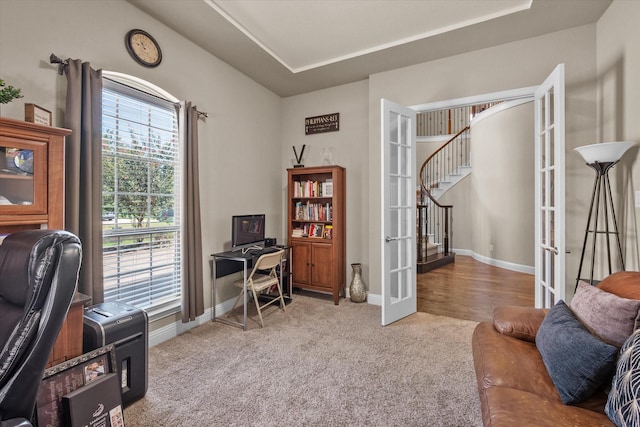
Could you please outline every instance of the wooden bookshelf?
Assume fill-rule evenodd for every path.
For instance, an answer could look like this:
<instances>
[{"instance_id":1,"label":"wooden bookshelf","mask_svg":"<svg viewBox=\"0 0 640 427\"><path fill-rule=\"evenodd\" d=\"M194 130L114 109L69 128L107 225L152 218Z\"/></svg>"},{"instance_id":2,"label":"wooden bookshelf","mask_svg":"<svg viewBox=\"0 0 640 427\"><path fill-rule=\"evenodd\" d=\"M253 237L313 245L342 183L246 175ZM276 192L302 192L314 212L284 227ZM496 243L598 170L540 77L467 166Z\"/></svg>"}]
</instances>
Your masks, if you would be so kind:
<instances>
[{"instance_id":1,"label":"wooden bookshelf","mask_svg":"<svg viewBox=\"0 0 640 427\"><path fill-rule=\"evenodd\" d=\"M289 245L292 249L292 262L291 269L293 286L299 288L332 293L334 304L339 305L340 295L345 296L346 279L345 184L346 170L339 166L323 166L319 167L296 168L288 169L288 233Z\"/></svg>"}]
</instances>

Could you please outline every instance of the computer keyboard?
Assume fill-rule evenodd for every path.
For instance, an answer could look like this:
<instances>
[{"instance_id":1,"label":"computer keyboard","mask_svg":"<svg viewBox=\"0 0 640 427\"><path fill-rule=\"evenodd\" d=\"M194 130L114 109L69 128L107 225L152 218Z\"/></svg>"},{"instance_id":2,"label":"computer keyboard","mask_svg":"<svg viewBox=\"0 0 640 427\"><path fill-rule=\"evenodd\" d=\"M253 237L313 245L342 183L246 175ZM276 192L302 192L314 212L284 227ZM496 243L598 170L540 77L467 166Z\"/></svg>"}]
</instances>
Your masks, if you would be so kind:
<instances>
[{"instance_id":1,"label":"computer keyboard","mask_svg":"<svg viewBox=\"0 0 640 427\"><path fill-rule=\"evenodd\" d=\"M279 248L271 246L272 247L267 247L262 249L260 252L260 254L266 254L276 252L280 250Z\"/></svg>"},{"instance_id":2,"label":"computer keyboard","mask_svg":"<svg viewBox=\"0 0 640 427\"><path fill-rule=\"evenodd\" d=\"M280 248L273 246L264 248L259 246L253 246L248 248L244 248L242 252L243 254L248 253L252 255L261 255L276 252L280 250Z\"/></svg>"}]
</instances>

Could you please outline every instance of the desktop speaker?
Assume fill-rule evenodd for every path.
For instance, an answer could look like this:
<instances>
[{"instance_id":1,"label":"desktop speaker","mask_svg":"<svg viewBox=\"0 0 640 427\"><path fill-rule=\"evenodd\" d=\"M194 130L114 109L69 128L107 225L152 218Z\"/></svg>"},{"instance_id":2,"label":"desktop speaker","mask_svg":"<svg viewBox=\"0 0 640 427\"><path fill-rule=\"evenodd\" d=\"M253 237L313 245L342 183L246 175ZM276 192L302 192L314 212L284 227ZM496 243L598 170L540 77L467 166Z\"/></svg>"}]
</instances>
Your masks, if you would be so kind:
<instances>
[{"instance_id":1,"label":"desktop speaker","mask_svg":"<svg viewBox=\"0 0 640 427\"><path fill-rule=\"evenodd\" d=\"M269 247L274 246L277 244L276 238L266 238L265 241L265 247Z\"/></svg>"}]
</instances>

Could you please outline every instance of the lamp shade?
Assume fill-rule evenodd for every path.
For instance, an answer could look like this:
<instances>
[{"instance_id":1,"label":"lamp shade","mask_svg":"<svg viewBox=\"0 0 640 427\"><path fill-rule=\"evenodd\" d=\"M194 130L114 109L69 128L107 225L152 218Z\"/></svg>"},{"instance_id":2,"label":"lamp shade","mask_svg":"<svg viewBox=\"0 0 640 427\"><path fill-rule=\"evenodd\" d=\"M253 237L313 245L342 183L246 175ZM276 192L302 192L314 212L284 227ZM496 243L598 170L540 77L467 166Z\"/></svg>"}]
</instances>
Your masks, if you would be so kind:
<instances>
[{"instance_id":1,"label":"lamp shade","mask_svg":"<svg viewBox=\"0 0 640 427\"><path fill-rule=\"evenodd\" d=\"M581 154L587 164L591 164L597 162L601 163L618 161L629 148L635 144L634 142L622 141L617 141L615 142L610 142L587 145L575 148L575 151Z\"/></svg>"}]
</instances>

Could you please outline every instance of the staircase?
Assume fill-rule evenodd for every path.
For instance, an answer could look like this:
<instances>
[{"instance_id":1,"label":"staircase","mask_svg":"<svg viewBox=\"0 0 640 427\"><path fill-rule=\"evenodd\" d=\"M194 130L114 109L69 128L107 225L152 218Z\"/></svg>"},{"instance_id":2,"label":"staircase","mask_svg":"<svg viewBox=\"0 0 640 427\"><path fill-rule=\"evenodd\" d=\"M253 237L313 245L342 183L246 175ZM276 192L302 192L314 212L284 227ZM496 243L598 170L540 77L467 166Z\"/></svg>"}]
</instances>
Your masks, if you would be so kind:
<instances>
[{"instance_id":1,"label":"staircase","mask_svg":"<svg viewBox=\"0 0 640 427\"><path fill-rule=\"evenodd\" d=\"M438 200L443 194L471 172L470 155L470 127L466 126L456 134L425 160L420 170L420 184L421 190L418 195L417 210L417 253L418 273L423 273L455 261L455 253L451 252L452 242L453 206L441 204Z\"/></svg>"}]
</instances>

